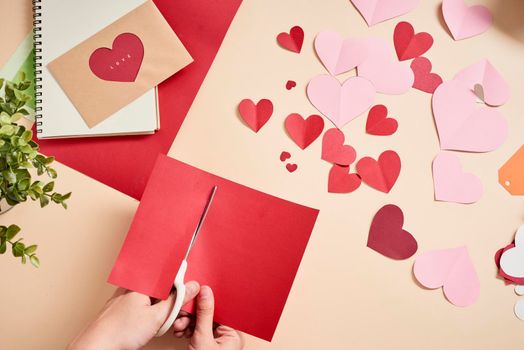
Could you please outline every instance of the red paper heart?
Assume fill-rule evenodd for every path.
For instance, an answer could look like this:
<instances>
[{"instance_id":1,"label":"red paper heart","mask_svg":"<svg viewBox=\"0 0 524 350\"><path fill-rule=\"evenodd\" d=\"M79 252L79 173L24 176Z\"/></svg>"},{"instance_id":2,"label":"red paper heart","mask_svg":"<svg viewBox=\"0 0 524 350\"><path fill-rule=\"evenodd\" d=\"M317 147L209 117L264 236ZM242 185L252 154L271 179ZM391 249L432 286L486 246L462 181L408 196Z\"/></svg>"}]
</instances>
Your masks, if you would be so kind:
<instances>
[{"instance_id":1,"label":"red paper heart","mask_svg":"<svg viewBox=\"0 0 524 350\"><path fill-rule=\"evenodd\" d=\"M415 77L414 81L413 88L432 94L433 94L437 87L443 83L442 79L439 75L435 73L431 73L432 65L429 59L422 57L418 57L411 62L411 68L413 72Z\"/></svg>"},{"instance_id":2,"label":"red paper heart","mask_svg":"<svg viewBox=\"0 0 524 350\"><path fill-rule=\"evenodd\" d=\"M283 162L291 157L291 154L289 152L285 151L283 151L280 156L280 160Z\"/></svg>"},{"instance_id":3,"label":"red paper heart","mask_svg":"<svg viewBox=\"0 0 524 350\"><path fill-rule=\"evenodd\" d=\"M334 164L330 171L328 179L328 193L350 193L356 190L360 186L362 181L359 175L353 173L349 174L349 167L339 166L341 165Z\"/></svg>"},{"instance_id":4,"label":"red paper heart","mask_svg":"<svg viewBox=\"0 0 524 350\"><path fill-rule=\"evenodd\" d=\"M393 259L400 260L406 259L414 255L418 248L417 240L407 231L403 229L404 217L402 210L398 206L389 204L383 207L375 214L369 232L367 246L372 249L385 256Z\"/></svg>"},{"instance_id":5,"label":"red paper heart","mask_svg":"<svg viewBox=\"0 0 524 350\"><path fill-rule=\"evenodd\" d=\"M336 128L327 130L323 137L322 146L322 152L321 159L325 160L329 162L345 166L348 166L354 162L356 158L356 151L352 146L348 145L344 145L345 138L343 132Z\"/></svg>"},{"instance_id":6,"label":"red paper heart","mask_svg":"<svg viewBox=\"0 0 524 350\"><path fill-rule=\"evenodd\" d=\"M420 56L429 50L433 44L433 38L429 33L423 32L415 34L414 29L410 23L406 22L401 22L397 24L394 33L394 43L398 58L402 61L411 59Z\"/></svg>"},{"instance_id":7,"label":"red paper heart","mask_svg":"<svg viewBox=\"0 0 524 350\"><path fill-rule=\"evenodd\" d=\"M296 86L296 82L292 80L288 80L286 84L286 89L289 90L290 90Z\"/></svg>"},{"instance_id":8,"label":"red paper heart","mask_svg":"<svg viewBox=\"0 0 524 350\"><path fill-rule=\"evenodd\" d=\"M298 167L297 164L293 164L289 163L287 164L286 165L286 169L291 173L292 173L297 170Z\"/></svg>"},{"instance_id":9,"label":"red paper heart","mask_svg":"<svg viewBox=\"0 0 524 350\"><path fill-rule=\"evenodd\" d=\"M295 113L288 115L285 121L285 126L288 133L291 138L301 149L305 149L320 136L323 130L324 126L324 122L323 118L317 115L310 115L305 121L300 114Z\"/></svg>"},{"instance_id":10,"label":"red paper heart","mask_svg":"<svg viewBox=\"0 0 524 350\"><path fill-rule=\"evenodd\" d=\"M245 99L240 102L238 109L239 113L242 118L246 123L253 131L257 132L265 125L272 115L273 111L273 105L271 101L267 99L261 99L256 105L251 99Z\"/></svg>"},{"instance_id":11,"label":"red paper heart","mask_svg":"<svg viewBox=\"0 0 524 350\"><path fill-rule=\"evenodd\" d=\"M383 192L389 193L399 176L401 167L401 160L396 152L389 150L382 153L379 157L377 161L370 157L365 157L359 160L356 166L357 172L361 177L363 181L371 187Z\"/></svg>"},{"instance_id":12,"label":"red paper heart","mask_svg":"<svg viewBox=\"0 0 524 350\"><path fill-rule=\"evenodd\" d=\"M144 47L139 37L131 33L124 33L117 36L114 40L111 49L105 47L96 49L91 55L89 59L89 66L92 72L99 78L106 81L127 82L134 82L139 72L143 60L144 52Z\"/></svg>"},{"instance_id":13,"label":"red paper heart","mask_svg":"<svg viewBox=\"0 0 524 350\"><path fill-rule=\"evenodd\" d=\"M500 261L502 254L511 249L515 248L515 246L514 242L505 247L498 250L495 255L495 262L497 266L498 270L498 275L502 277L504 280L506 284L513 284L524 285L524 278L522 277L514 277L507 274L503 271L500 265Z\"/></svg>"},{"instance_id":14,"label":"red paper heart","mask_svg":"<svg viewBox=\"0 0 524 350\"><path fill-rule=\"evenodd\" d=\"M388 110L386 106L382 105L377 105L370 109L367 120L366 125L366 130L368 134L380 136L386 136L394 134L398 128L398 122L393 118L387 118Z\"/></svg>"},{"instance_id":15,"label":"red paper heart","mask_svg":"<svg viewBox=\"0 0 524 350\"><path fill-rule=\"evenodd\" d=\"M295 26L291 28L289 33L283 32L277 35L277 39L278 43L284 48L288 50L293 52L300 53L302 46L304 38L304 33L303 29L299 26Z\"/></svg>"}]
</instances>

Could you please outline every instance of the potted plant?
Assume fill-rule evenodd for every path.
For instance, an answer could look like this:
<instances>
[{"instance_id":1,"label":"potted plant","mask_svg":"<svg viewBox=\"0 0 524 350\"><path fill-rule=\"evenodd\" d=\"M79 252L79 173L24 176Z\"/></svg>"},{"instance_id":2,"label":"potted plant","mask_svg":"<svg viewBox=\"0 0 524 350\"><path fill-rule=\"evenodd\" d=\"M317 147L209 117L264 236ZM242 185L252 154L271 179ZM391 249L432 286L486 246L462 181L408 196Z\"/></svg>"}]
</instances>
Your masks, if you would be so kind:
<instances>
[{"instance_id":1,"label":"potted plant","mask_svg":"<svg viewBox=\"0 0 524 350\"><path fill-rule=\"evenodd\" d=\"M0 215L15 206L30 199L38 202L42 208L52 202L61 205L67 209L67 200L72 193L62 194L54 191L54 180L57 176L57 172L51 167L54 157L47 157L38 153L39 146L32 138L32 131L17 123L25 116L32 112L26 107L27 102L31 100L32 96L24 92L31 86L31 81L27 80L22 72L17 83L0 79ZM27 259L37 268L40 264L39 260L35 253L38 245L27 245L22 242L23 238L17 238L20 228L16 225L0 226L0 254L4 254L9 247L14 257L20 257L22 263L26 263ZM51 180L44 182L43 175Z\"/></svg>"}]
</instances>

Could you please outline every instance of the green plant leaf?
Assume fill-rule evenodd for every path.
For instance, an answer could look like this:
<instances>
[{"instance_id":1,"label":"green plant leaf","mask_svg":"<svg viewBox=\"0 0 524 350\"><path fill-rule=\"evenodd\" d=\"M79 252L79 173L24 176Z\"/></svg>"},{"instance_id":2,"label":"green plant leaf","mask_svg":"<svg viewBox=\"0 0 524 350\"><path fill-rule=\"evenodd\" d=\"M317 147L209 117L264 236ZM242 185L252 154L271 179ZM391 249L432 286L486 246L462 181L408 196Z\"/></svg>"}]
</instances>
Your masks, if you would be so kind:
<instances>
[{"instance_id":1,"label":"green plant leaf","mask_svg":"<svg viewBox=\"0 0 524 350\"><path fill-rule=\"evenodd\" d=\"M30 261L33 266L37 268L41 267L40 266L40 262L36 255L31 255L30 257Z\"/></svg>"},{"instance_id":2,"label":"green plant leaf","mask_svg":"<svg viewBox=\"0 0 524 350\"><path fill-rule=\"evenodd\" d=\"M47 196L43 195L39 197L40 203L40 205L42 208L48 205L49 204L49 200Z\"/></svg>"},{"instance_id":3,"label":"green plant leaf","mask_svg":"<svg viewBox=\"0 0 524 350\"><path fill-rule=\"evenodd\" d=\"M3 135L9 136L13 135L15 132L15 127L12 125L2 125L4 126L0 127L0 134L5 134Z\"/></svg>"},{"instance_id":4,"label":"green plant leaf","mask_svg":"<svg viewBox=\"0 0 524 350\"><path fill-rule=\"evenodd\" d=\"M24 255L25 244L24 246L24 244L20 242L17 242L13 244L12 248L12 252L15 257L20 257Z\"/></svg>"},{"instance_id":5,"label":"green plant leaf","mask_svg":"<svg viewBox=\"0 0 524 350\"><path fill-rule=\"evenodd\" d=\"M0 244L0 254L4 254L6 251L7 247L7 243L8 242L4 241Z\"/></svg>"},{"instance_id":6,"label":"green plant leaf","mask_svg":"<svg viewBox=\"0 0 524 350\"><path fill-rule=\"evenodd\" d=\"M13 224L8 227L7 226L6 234L7 240L12 240L20 231L21 230L19 226Z\"/></svg>"},{"instance_id":7,"label":"green plant leaf","mask_svg":"<svg viewBox=\"0 0 524 350\"><path fill-rule=\"evenodd\" d=\"M47 171L48 176L53 179L57 178L57 174L56 170L55 170L52 168L48 168Z\"/></svg>"},{"instance_id":8,"label":"green plant leaf","mask_svg":"<svg viewBox=\"0 0 524 350\"><path fill-rule=\"evenodd\" d=\"M34 253L37 249L38 246L36 245L31 245L27 247L26 247L24 251L24 252L26 255L30 255Z\"/></svg>"},{"instance_id":9,"label":"green plant leaf","mask_svg":"<svg viewBox=\"0 0 524 350\"><path fill-rule=\"evenodd\" d=\"M26 257L27 256L23 255L22 254L21 259L22 264L26 264Z\"/></svg>"},{"instance_id":10,"label":"green plant leaf","mask_svg":"<svg viewBox=\"0 0 524 350\"><path fill-rule=\"evenodd\" d=\"M52 192L54 188L55 183L54 182L53 180L52 182L50 182L43 187L43 192L45 193Z\"/></svg>"}]
</instances>

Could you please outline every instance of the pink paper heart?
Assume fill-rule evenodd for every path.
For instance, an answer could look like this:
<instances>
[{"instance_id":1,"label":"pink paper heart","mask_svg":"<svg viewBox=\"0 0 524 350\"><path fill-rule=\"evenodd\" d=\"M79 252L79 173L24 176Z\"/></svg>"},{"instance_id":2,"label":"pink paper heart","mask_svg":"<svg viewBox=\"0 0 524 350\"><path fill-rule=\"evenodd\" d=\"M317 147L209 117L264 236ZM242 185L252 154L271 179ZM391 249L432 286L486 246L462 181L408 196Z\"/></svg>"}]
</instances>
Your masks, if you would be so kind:
<instances>
[{"instance_id":1,"label":"pink paper heart","mask_svg":"<svg viewBox=\"0 0 524 350\"><path fill-rule=\"evenodd\" d=\"M319 111L332 121L334 125L340 128L367 110L373 104L375 96L375 90L373 86L367 79L359 77L352 77L348 79L341 85L337 79L328 75L320 75L313 78L309 83L307 87L307 94L310 101Z\"/></svg>"},{"instance_id":2,"label":"pink paper heart","mask_svg":"<svg viewBox=\"0 0 524 350\"><path fill-rule=\"evenodd\" d=\"M463 0L444 0L442 4L443 17L454 39L459 40L469 38L480 34L488 30L493 21L492 14L487 7L479 5L468 7Z\"/></svg>"},{"instance_id":3,"label":"pink paper heart","mask_svg":"<svg viewBox=\"0 0 524 350\"><path fill-rule=\"evenodd\" d=\"M348 71L355 68L367 58L367 47L361 40L351 39L352 38L343 39L337 32L329 31L325 31L317 34L314 44L317 55L330 74L337 75Z\"/></svg>"},{"instance_id":4,"label":"pink paper heart","mask_svg":"<svg viewBox=\"0 0 524 350\"><path fill-rule=\"evenodd\" d=\"M414 74L407 62L398 62L395 56L393 47L384 40L377 38L373 38L365 41L368 51L368 56L366 60L357 67L358 76L367 78L374 86L377 92L387 94L402 94L410 90L414 82Z\"/></svg>"},{"instance_id":5,"label":"pink paper heart","mask_svg":"<svg viewBox=\"0 0 524 350\"><path fill-rule=\"evenodd\" d=\"M351 1L361 14L369 26L382 22L387 20L407 13L414 9L418 4L420 0L351 0Z\"/></svg>"},{"instance_id":6,"label":"pink paper heart","mask_svg":"<svg viewBox=\"0 0 524 350\"><path fill-rule=\"evenodd\" d=\"M446 150L451 150L475 152L488 152L496 149L504 142L507 135L507 123L502 114L496 109L478 106L475 95L469 90L465 84L457 80L453 80L442 84L437 88L433 96L433 111L439 136L441 149Z\"/></svg>"},{"instance_id":7,"label":"pink paper heart","mask_svg":"<svg viewBox=\"0 0 524 350\"><path fill-rule=\"evenodd\" d=\"M483 186L481 180L476 176L470 173L463 172L460 160L457 156L447 153L442 152L433 160L433 174L435 195L435 199L439 201L462 203L464 204L477 202L482 196L483 192Z\"/></svg>"},{"instance_id":8,"label":"pink paper heart","mask_svg":"<svg viewBox=\"0 0 524 350\"><path fill-rule=\"evenodd\" d=\"M417 257L415 261L413 271L416 278L424 287L434 289L442 287L446 297L453 305L464 307L469 306L475 303L480 293L480 282L466 247L459 247L459 248L429 251Z\"/></svg>"}]
</instances>

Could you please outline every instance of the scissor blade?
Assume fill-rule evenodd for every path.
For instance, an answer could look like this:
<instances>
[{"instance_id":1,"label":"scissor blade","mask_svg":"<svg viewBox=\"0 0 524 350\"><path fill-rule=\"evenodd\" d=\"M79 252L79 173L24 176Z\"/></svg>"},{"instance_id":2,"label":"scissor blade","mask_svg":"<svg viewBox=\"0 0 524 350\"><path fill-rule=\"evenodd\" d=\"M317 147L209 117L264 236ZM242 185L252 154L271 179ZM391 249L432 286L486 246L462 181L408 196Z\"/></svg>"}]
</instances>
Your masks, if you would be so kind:
<instances>
[{"instance_id":1,"label":"scissor blade","mask_svg":"<svg viewBox=\"0 0 524 350\"><path fill-rule=\"evenodd\" d=\"M204 222L210 207L215 195L218 186L214 186L212 189L210 196L201 216L198 223L190 242L188 249L184 258L186 261L188 257L194 244L202 226Z\"/></svg>"}]
</instances>

